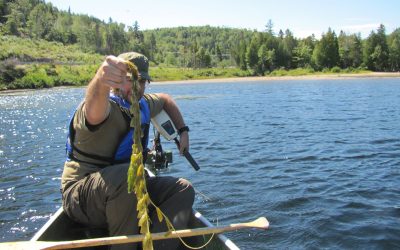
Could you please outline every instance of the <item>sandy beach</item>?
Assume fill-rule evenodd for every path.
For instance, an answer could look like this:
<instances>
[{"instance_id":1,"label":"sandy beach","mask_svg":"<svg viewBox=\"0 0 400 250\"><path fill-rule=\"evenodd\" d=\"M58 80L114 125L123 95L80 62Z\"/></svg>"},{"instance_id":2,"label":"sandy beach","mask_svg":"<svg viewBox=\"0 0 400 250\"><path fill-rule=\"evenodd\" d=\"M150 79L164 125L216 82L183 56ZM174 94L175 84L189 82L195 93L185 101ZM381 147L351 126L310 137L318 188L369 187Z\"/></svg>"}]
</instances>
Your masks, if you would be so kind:
<instances>
[{"instance_id":1,"label":"sandy beach","mask_svg":"<svg viewBox=\"0 0 400 250\"><path fill-rule=\"evenodd\" d=\"M170 81L163 81L153 82L150 84L179 84L186 83L188 84L203 83L233 82L269 81L290 80L315 80L332 79L330 80L339 79L343 79L366 78L400 78L400 72L372 72L370 73L348 74L330 74L312 75L290 76L266 76L244 77L223 78L207 79L188 80Z\"/></svg>"}]
</instances>

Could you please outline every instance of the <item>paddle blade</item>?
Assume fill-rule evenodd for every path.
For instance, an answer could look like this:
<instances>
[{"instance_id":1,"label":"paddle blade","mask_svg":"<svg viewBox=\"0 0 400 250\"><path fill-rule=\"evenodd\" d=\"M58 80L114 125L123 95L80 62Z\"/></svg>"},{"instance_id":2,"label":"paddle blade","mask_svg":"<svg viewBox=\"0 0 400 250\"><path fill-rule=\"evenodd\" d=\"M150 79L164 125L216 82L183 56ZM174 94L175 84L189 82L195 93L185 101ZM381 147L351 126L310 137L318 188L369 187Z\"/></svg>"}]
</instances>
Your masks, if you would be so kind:
<instances>
[{"instance_id":1,"label":"paddle blade","mask_svg":"<svg viewBox=\"0 0 400 250\"><path fill-rule=\"evenodd\" d=\"M264 229L268 229L269 225L269 221L264 217L261 217L257 219L252 222L249 223L249 226L255 228Z\"/></svg>"},{"instance_id":2,"label":"paddle blade","mask_svg":"<svg viewBox=\"0 0 400 250\"><path fill-rule=\"evenodd\" d=\"M230 226L232 230L244 228L251 228L264 229L268 229L269 225L269 224L268 220L264 217L259 217L259 218L253 221L244 223L231 224Z\"/></svg>"}]
</instances>

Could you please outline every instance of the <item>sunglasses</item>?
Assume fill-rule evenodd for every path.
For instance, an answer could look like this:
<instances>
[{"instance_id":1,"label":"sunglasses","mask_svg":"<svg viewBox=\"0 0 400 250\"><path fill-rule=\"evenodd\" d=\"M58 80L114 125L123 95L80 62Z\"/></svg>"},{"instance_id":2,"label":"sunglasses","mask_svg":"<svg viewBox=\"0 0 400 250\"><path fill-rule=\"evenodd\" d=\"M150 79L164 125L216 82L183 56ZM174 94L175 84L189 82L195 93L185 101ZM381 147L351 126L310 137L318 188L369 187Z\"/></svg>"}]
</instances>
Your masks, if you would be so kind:
<instances>
[{"instance_id":1,"label":"sunglasses","mask_svg":"<svg viewBox=\"0 0 400 250\"><path fill-rule=\"evenodd\" d=\"M150 81L146 79L140 79L138 80L139 84L144 85L146 86L144 87L148 87L150 85Z\"/></svg>"},{"instance_id":2,"label":"sunglasses","mask_svg":"<svg viewBox=\"0 0 400 250\"><path fill-rule=\"evenodd\" d=\"M145 85L146 88L150 83L150 81L146 79L138 79L139 84L144 85ZM130 81L131 81L131 76L127 76L127 80Z\"/></svg>"}]
</instances>

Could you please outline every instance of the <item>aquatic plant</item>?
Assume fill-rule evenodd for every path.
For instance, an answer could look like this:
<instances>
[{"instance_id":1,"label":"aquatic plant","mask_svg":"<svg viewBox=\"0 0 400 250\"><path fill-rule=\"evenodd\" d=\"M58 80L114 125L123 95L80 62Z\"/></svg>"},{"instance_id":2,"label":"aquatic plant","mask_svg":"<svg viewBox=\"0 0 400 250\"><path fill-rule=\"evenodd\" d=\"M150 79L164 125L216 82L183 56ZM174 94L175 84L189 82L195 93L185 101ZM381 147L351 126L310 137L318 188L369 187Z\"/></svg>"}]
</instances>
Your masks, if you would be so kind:
<instances>
[{"instance_id":1,"label":"aquatic plant","mask_svg":"<svg viewBox=\"0 0 400 250\"><path fill-rule=\"evenodd\" d=\"M136 66L132 62L126 61L128 68L132 75L131 77L132 83L132 91L130 112L132 116L131 120L130 127L134 129L133 138L134 143L132 146L132 153L130 161L130 165L128 171L128 192L134 191L137 197L138 225L140 228L140 233L146 236L143 241L143 249L153 249L153 245L149 228L150 221L148 213L148 206L150 202L150 199L147 191L144 171L143 158L143 149L141 142L142 133L140 123L141 120L138 99L139 88L138 83L138 71Z\"/></svg>"},{"instance_id":2,"label":"aquatic plant","mask_svg":"<svg viewBox=\"0 0 400 250\"><path fill-rule=\"evenodd\" d=\"M134 192L136 194L137 202L137 211L138 225L140 228L140 233L145 235L144 239L142 243L143 250L152 250L153 246L151 234L149 229L151 221L148 212L148 207L150 204L155 208L159 222L163 222L164 218L168 229L166 236L171 234L175 229L169 219L151 199L147 191L145 170L143 162L143 147L141 143L142 134L141 125L141 116L139 102L138 103L139 98L138 69L133 63L127 61L126 63L131 74L132 90L130 111L131 119L130 127L134 129L132 151L128 173L128 193ZM192 247L188 245L179 237L181 241L187 248L196 249L202 248L211 243L212 235L208 242L204 245L200 247Z\"/></svg>"},{"instance_id":3,"label":"aquatic plant","mask_svg":"<svg viewBox=\"0 0 400 250\"><path fill-rule=\"evenodd\" d=\"M130 112L132 117L131 120L130 127L134 129L133 138L134 143L132 146L132 153L130 161L130 165L128 171L128 192L134 191L137 197L138 225L140 228L140 233L145 235L143 242L143 249L146 250L153 249L153 245L151 235L149 228L151 223L148 212L148 207L150 204L155 207L159 221L162 222L164 218L168 228L167 234L170 234L174 229L172 224L162 211L154 203L151 199L147 191L144 166L143 161L143 148L141 142L142 133L141 126L141 122L139 102L138 103L139 96L138 71L136 66L132 62L127 62L128 68L132 75L131 79L132 83L132 91Z\"/></svg>"}]
</instances>

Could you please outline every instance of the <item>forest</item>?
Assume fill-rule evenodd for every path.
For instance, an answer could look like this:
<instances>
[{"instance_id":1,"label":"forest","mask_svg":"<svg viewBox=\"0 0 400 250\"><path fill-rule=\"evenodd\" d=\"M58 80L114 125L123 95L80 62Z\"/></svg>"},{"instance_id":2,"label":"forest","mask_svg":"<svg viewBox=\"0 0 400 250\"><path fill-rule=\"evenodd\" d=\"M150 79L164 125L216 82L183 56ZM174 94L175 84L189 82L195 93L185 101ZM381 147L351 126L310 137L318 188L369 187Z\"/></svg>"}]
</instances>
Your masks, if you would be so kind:
<instances>
[{"instance_id":1,"label":"forest","mask_svg":"<svg viewBox=\"0 0 400 250\"><path fill-rule=\"evenodd\" d=\"M116 55L128 51L138 51L149 57L156 80L175 80L177 75L187 79L210 77L273 75L283 71L294 71L303 74L322 72L358 72L363 70L391 72L400 71L400 27L388 35L383 24L370 32L369 36L363 39L360 34L349 34L342 31L337 32L328 27L318 40L315 35L304 38L296 38L289 29L275 33L272 20L266 20L264 31L222 27L201 26L162 28L142 31L138 22L133 20L131 26L116 22L111 19L104 21L92 16L76 14L70 9L66 11L60 10L43 0L0 0L0 89L48 87L62 85L85 85L105 55Z\"/></svg>"}]
</instances>

